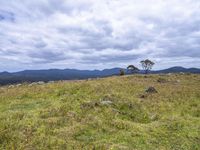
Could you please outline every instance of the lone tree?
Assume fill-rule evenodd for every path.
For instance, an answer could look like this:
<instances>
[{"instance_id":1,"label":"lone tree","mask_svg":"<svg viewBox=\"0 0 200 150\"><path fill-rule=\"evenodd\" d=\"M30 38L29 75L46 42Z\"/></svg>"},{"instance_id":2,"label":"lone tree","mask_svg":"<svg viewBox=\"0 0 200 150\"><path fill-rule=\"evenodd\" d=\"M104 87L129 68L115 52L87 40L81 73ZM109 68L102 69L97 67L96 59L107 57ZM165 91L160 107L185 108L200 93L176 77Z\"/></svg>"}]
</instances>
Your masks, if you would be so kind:
<instances>
[{"instance_id":1,"label":"lone tree","mask_svg":"<svg viewBox=\"0 0 200 150\"><path fill-rule=\"evenodd\" d=\"M136 73L141 70L138 69L138 68L133 65L129 65L127 68L127 70L128 70L132 73Z\"/></svg>"},{"instance_id":2,"label":"lone tree","mask_svg":"<svg viewBox=\"0 0 200 150\"><path fill-rule=\"evenodd\" d=\"M145 74L147 74L152 68L155 63L148 59L144 60L143 60L139 63L141 63L142 67L145 71Z\"/></svg>"}]
</instances>

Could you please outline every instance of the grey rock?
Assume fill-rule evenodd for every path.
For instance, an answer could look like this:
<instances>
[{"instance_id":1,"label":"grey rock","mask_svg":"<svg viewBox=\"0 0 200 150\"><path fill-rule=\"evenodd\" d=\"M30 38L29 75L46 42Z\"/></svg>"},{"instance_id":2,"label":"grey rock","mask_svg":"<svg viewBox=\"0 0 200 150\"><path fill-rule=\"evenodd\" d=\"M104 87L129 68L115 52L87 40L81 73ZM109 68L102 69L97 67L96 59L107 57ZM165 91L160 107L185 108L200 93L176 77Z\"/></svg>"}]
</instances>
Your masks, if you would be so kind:
<instances>
[{"instance_id":1,"label":"grey rock","mask_svg":"<svg viewBox=\"0 0 200 150\"><path fill-rule=\"evenodd\" d=\"M147 88L145 92L148 93L158 93L156 89L154 87L150 87L148 88Z\"/></svg>"},{"instance_id":2,"label":"grey rock","mask_svg":"<svg viewBox=\"0 0 200 150\"><path fill-rule=\"evenodd\" d=\"M164 78L159 78L157 81L157 82L162 83L166 83L168 81Z\"/></svg>"},{"instance_id":3,"label":"grey rock","mask_svg":"<svg viewBox=\"0 0 200 150\"><path fill-rule=\"evenodd\" d=\"M17 84L16 87L18 87L22 85L23 84Z\"/></svg>"},{"instance_id":4,"label":"grey rock","mask_svg":"<svg viewBox=\"0 0 200 150\"><path fill-rule=\"evenodd\" d=\"M108 100L104 100L106 101L101 101L100 104L105 105L109 105L113 104L113 102Z\"/></svg>"},{"instance_id":5,"label":"grey rock","mask_svg":"<svg viewBox=\"0 0 200 150\"><path fill-rule=\"evenodd\" d=\"M10 85L10 86L7 87L9 88L14 88L15 86L14 85Z\"/></svg>"},{"instance_id":6,"label":"grey rock","mask_svg":"<svg viewBox=\"0 0 200 150\"><path fill-rule=\"evenodd\" d=\"M37 82L37 84L41 85L46 83L42 81L38 81L40 82Z\"/></svg>"},{"instance_id":7,"label":"grey rock","mask_svg":"<svg viewBox=\"0 0 200 150\"><path fill-rule=\"evenodd\" d=\"M55 81L50 81L47 83L52 84L50 83L55 83Z\"/></svg>"}]
</instances>

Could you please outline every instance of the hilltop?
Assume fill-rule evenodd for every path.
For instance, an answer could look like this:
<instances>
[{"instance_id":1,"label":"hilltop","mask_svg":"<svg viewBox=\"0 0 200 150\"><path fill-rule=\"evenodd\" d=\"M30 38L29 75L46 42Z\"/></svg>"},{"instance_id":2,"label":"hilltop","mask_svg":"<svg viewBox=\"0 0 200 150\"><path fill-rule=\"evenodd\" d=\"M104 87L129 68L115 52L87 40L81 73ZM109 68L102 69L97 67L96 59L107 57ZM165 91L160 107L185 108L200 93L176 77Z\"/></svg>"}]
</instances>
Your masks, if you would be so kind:
<instances>
[{"instance_id":1,"label":"hilltop","mask_svg":"<svg viewBox=\"0 0 200 150\"><path fill-rule=\"evenodd\" d=\"M18 72L11 73L9 72L1 72L0 75L0 85L15 84L26 82L35 82L42 81L46 82L50 81L67 80L78 80L92 78L102 77L106 77L115 75L119 75L119 73L121 69L125 70L126 74L127 74L131 73L125 69L121 68L110 68L112 69L96 70L87 70L67 69L59 69L39 70L26 70ZM157 74L164 73L164 74L169 73L181 73L179 72L186 73L196 73L196 74L200 73L200 69L196 68L173 67L172 67L167 69L154 71L149 71L153 74ZM145 72L142 70L138 73L142 74Z\"/></svg>"},{"instance_id":2,"label":"hilltop","mask_svg":"<svg viewBox=\"0 0 200 150\"><path fill-rule=\"evenodd\" d=\"M0 86L0 149L135 149L139 150L146 149L152 150L159 149L189 149L194 150L200 149L200 87L200 74L174 74L166 75L136 75L118 76L96 79L68 81L59 81L51 83L30 84L26 83L15 86ZM148 87L154 87L158 93L149 93L145 92Z\"/></svg>"}]
</instances>

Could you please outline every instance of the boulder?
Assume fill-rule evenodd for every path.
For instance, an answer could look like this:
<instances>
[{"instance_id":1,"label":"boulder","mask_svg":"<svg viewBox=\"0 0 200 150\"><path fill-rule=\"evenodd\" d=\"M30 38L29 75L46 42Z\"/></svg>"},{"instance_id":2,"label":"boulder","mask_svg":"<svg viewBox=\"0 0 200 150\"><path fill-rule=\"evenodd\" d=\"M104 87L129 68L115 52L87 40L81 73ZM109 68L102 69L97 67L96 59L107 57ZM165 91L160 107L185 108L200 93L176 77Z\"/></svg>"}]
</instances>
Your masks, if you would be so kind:
<instances>
[{"instance_id":1,"label":"boulder","mask_svg":"<svg viewBox=\"0 0 200 150\"><path fill-rule=\"evenodd\" d=\"M152 87L147 88L145 92L148 93L158 93L156 89L155 88L151 86Z\"/></svg>"}]
</instances>

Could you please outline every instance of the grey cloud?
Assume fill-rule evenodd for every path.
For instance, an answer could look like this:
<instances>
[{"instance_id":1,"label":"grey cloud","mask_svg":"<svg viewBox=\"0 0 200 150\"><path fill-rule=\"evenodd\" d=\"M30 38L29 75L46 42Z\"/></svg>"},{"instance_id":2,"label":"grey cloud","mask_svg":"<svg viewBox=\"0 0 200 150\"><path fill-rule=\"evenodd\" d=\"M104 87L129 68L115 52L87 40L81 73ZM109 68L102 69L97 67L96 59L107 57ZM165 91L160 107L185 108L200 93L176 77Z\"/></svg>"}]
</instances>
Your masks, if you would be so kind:
<instances>
[{"instance_id":1,"label":"grey cloud","mask_svg":"<svg viewBox=\"0 0 200 150\"><path fill-rule=\"evenodd\" d=\"M12 55L16 56L21 54L22 53L15 50L4 50L0 49L0 54L4 56L14 56Z\"/></svg>"},{"instance_id":2,"label":"grey cloud","mask_svg":"<svg viewBox=\"0 0 200 150\"><path fill-rule=\"evenodd\" d=\"M8 11L0 10L0 21L5 21L14 22L15 21L15 17L14 13Z\"/></svg>"},{"instance_id":3,"label":"grey cloud","mask_svg":"<svg viewBox=\"0 0 200 150\"><path fill-rule=\"evenodd\" d=\"M62 63L68 66L79 66L87 68L89 64L101 67L105 64L105 69L110 63L120 67L125 64L134 63L143 58L150 58L156 60L165 59L171 65L172 63L176 64L184 62L191 62L192 58L196 59L200 59L200 8L199 10L200 2L195 0L170 0L166 1L158 0L156 4L154 0L143 0L139 1L121 0L111 2L107 0L66 0L36 0L32 1L22 0L15 0L3 1L0 1L1 10L0 8L0 58L6 61L11 60L9 66L14 68L18 65L23 64L30 64L33 68L39 65L48 67L55 66L59 67ZM195 66L200 67L199 62ZM167 63L162 65L166 67ZM175 62L172 60L178 60Z\"/></svg>"},{"instance_id":4,"label":"grey cloud","mask_svg":"<svg viewBox=\"0 0 200 150\"><path fill-rule=\"evenodd\" d=\"M63 34L68 35L72 35L74 34L80 36L79 42L83 44L81 45L77 45L75 44L70 47L70 48L75 50L86 49L91 49L102 50L108 48L125 50L131 50L135 48L138 48L141 42L145 42L144 41L145 38L146 40L145 41L149 41L150 38L149 37L145 37L143 38L139 36L137 36L138 33L133 32L126 35L124 36L126 37L113 37L112 33L113 31L113 29L109 22L105 21L94 21L93 24L96 28L95 32L93 29L81 27L82 26L67 26L58 28L58 31Z\"/></svg>"},{"instance_id":5,"label":"grey cloud","mask_svg":"<svg viewBox=\"0 0 200 150\"><path fill-rule=\"evenodd\" d=\"M43 41L37 41L37 44L36 42L35 47L39 49L40 48L45 48L47 45L48 44Z\"/></svg>"},{"instance_id":6,"label":"grey cloud","mask_svg":"<svg viewBox=\"0 0 200 150\"><path fill-rule=\"evenodd\" d=\"M105 63L116 63L120 61L121 62L129 62L141 56L139 55L131 55L125 54L127 55L108 55L110 56L106 55L92 56L86 56L83 58L82 59L80 62L81 63L94 64L103 63L107 64Z\"/></svg>"},{"instance_id":7,"label":"grey cloud","mask_svg":"<svg viewBox=\"0 0 200 150\"><path fill-rule=\"evenodd\" d=\"M37 52L31 51L33 52L28 52L28 56L34 59L33 60L33 61L39 63L52 63L56 61L66 60L65 59L67 58L63 52L54 52L50 50L42 50L40 51L35 51Z\"/></svg>"}]
</instances>

